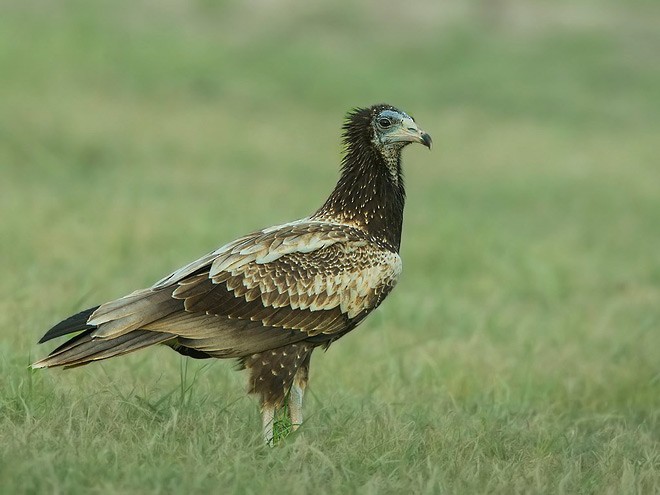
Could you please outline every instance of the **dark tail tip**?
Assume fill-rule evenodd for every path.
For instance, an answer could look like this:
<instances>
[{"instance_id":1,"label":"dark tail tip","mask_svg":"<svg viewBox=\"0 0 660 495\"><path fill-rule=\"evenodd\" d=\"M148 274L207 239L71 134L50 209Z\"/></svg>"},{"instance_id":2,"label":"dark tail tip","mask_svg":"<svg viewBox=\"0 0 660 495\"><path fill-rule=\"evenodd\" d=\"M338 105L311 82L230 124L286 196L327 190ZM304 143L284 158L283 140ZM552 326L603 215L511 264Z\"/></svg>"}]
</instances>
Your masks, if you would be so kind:
<instances>
[{"instance_id":1,"label":"dark tail tip","mask_svg":"<svg viewBox=\"0 0 660 495\"><path fill-rule=\"evenodd\" d=\"M40 344L55 338L72 333L89 329L94 327L86 324L91 315L99 306L90 308L73 315L57 324L45 333L38 343Z\"/></svg>"}]
</instances>

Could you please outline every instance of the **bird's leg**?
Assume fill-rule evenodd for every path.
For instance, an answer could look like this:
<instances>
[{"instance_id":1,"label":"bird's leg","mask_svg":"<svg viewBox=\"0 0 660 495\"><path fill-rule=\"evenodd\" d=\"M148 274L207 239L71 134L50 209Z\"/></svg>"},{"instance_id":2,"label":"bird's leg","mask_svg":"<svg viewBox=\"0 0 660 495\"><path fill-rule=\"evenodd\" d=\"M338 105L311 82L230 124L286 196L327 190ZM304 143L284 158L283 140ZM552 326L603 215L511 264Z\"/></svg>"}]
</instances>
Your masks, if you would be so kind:
<instances>
[{"instance_id":1,"label":"bird's leg","mask_svg":"<svg viewBox=\"0 0 660 495\"><path fill-rule=\"evenodd\" d=\"M293 431L296 431L303 422L303 414L302 409L304 392L307 385L311 352L302 364L298 369L294 377L293 383L290 390L288 400L288 409Z\"/></svg>"},{"instance_id":2,"label":"bird's leg","mask_svg":"<svg viewBox=\"0 0 660 495\"><path fill-rule=\"evenodd\" d=\"M274 425L275 407L271 405L267 404L262 404L262 419L264 438L267 445L271 447L274 445Z\"/></svg>"},{"instance_id":3,"label":"bird's leg","mask_svg":"<svg viewBox=\"0 0 660 495\"><path fill-rule=\"evenodd\" d=\"M304 390L304 386L297 383L294 383L291 388L288 400L288 409L293 431L296 431L303 422L303 416L302 409Z\"/></svg>"}]
</instances>

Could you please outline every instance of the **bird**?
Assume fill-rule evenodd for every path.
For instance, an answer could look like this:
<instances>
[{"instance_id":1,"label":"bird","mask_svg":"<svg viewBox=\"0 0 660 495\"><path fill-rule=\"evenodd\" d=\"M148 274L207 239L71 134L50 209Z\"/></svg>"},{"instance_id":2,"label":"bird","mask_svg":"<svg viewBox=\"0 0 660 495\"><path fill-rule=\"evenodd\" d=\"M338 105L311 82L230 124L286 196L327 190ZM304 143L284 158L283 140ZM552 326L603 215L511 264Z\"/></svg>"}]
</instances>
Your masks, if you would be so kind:
<instances>
[{"instance_id":1,"label":"bird","mask_svg":"<svg viewBox=\"0 0 660 495\"><path fill-rule=\"evenodd\" d=\"M191 358L237 358L239 368L248 371L248 392L259 396L264 442L273 446L275 412L286 406L293 431L303 423L302 400L308 383L311 355L318 346L324 349L359 325L393 291L402 269L400 251L405 195L401 158L403 148L414 142L431 149L432 139L408 114L386 103L349 110L343 124L343 152L339 181L321 207L308 217L255 231L237 239L171 273L152 286L80 312L52 326L38 343L71 334L75 335L31 366L35 368L75 367L161 344Z\"/></svg>"}]
</instances>

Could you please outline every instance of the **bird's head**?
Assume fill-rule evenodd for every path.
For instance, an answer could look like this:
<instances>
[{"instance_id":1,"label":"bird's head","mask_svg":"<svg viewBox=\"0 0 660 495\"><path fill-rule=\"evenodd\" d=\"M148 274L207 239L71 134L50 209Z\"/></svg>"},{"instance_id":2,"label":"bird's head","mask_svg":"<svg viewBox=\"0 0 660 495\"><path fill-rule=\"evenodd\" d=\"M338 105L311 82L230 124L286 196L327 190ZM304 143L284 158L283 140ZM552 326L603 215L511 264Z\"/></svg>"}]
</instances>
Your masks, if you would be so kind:
<instances>
[{"instance_id":1,"label":"bird's head","mask_svg":"<svg viewBox=\"0 0 660 495\"><path fill-rule=\"evenodd\" d=\"M404 112L390 105L380 104L367 108L357 109L348 114L344 127L344 138L347 144L363 144L370 143L383 154L390 155L389 151L399 150L406 145L416 142L422 144L430 149L432 144L431 137L417 126L413 118Z\"/></svg>"}]
</instances>

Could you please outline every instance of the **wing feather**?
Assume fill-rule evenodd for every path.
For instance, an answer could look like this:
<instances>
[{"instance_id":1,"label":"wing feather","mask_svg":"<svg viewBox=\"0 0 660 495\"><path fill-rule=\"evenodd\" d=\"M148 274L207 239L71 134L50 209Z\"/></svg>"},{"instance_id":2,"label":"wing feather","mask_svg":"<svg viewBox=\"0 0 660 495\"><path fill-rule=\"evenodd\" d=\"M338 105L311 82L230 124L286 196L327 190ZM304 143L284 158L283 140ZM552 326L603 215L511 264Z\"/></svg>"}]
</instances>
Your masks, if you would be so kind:
<instances>
[{"instance_id":1,"label":"wing feather","mask_svg":"<svg viewBox=\"0 0 660 495\"><path fill-rule=\"evenodd\" d=\"M170 274L148 289L140 290L96 308L86 322L75 322L81 329L88 328L85 339L95 342L115 342L119 345L130 340L135 347L163 341L217 356L259 352L269 345L283 345L321 334L340 334L352 328L377 306L396 283L401 267L399 254L379 244L366 233L351 226L304 220L257 232L234 241ZM104 343L102 347L94 347L95 359L110 356L112 345ZM158 337L138 337L137 331L158 332ZM78 361L77 351L72 350L67 361Z\"/></svg>"}]
</instances>

